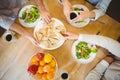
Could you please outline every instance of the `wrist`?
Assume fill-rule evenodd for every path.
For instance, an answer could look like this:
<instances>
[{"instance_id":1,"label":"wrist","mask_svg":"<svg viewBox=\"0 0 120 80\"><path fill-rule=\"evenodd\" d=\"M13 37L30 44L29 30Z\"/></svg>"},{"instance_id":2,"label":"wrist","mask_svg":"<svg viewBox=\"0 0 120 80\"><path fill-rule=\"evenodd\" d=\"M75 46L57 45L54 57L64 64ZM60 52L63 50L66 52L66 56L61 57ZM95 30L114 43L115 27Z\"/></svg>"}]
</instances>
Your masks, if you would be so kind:
<instances>
[{"instance_id":1,"label":"wrist","mask_svg":"<svg viewBox=\"0 0 120 80\"><path fill-rule=\"evenodd\" d=\"M62 0L62 2L63 8L64 6L69 4L69 1L67 0Z\"/></svg>"},{"instance_id":2,"label":"wrist","mask_svg":"<svg viewBox=\"0 0 120 80\"><path fill-rule=\"evenodd\" d=\"M75 35L74 38L74 39L78 39L79 37L79 35Z\"/></svg>"},{"instance_id":3,"label":"wrist","mask_svg":"<svg viewBox=\"0 0 120 80\"><path fill-rule=\"evenodd\" d=\"M95 12L90 11L89 13L88 11L88 18L95 18Z\"/></svg>"},{"instance_id":4,"label":"wrist","mask_svg":"<svg viewBox=\"0 0 120 80\"><path fill-rule=\"evenodd\" d=\"M40 5L38 5L38 7L40 11L44 11L45 9L45 7Z\"/></svg>"},{"instance_id":5,"label":"wrist","mask_svg":"<svg viewBox=\"0 0 120 80\"><path fill-rule=\"evenodd\" d=\"M95 18L95 12L89 11L88 13L87 11L86 18Z\"/></svg>"}]
</instances>

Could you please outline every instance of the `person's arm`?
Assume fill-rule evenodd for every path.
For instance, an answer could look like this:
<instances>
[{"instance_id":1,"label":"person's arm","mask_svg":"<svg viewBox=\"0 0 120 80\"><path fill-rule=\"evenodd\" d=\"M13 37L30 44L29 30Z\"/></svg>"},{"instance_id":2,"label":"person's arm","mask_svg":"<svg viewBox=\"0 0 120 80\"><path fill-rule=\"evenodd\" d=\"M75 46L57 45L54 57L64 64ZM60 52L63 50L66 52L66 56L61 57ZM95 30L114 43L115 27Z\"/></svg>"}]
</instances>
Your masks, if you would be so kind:
<instances>
[{"instance_id":1,"label":"person's arm","mask_svg":"<svg viewBox=\"0 0 120 80\"><path fill-rule=\"evenodd\" d=\"M88 43L94 44L98 46L100 46L106 49L113 54L118 57L120 57L120 50L119 52L120 48L120 43L115 40L112 39L108 37L96 35L80 34L81 35L73 33L69 32L66 32L63 34L66 39L75 40L79 39L77 40L82 41L84 41Z\"/></svg>"},{"instance_id":2,"label":"person's arm","mask_svg":"<svg viewBox=\"0 0 120 80\"><path fill-rule=\"evenodd\" d=\"M70 32L66 32L64 33L60 33L66 38L64 39L76 40L79 38L79 34L77 34Z\"/></svg>"},{"instance_id":3,"label":"person's arm","mask_svg":"<svg viewBox=\"0 0 120 80\"><path fill-rule=\"evenodd\" d=\"M23 28L21 28L23 27L18 24L14 23L13 23L10 28L10 30L17 32L17 33L31 41L34 45L39 46L39 44L34 37L33 34L30 33Z\"/></svg>"},{"instance_id":4,"label":"person's arm","mask_svg":"<svg viewBox=\"0 0 120 80\"><path fill-rule=\"evenodd\" d=\"M96 46L100 46L106 49L113 54L118 57L120 57L120 51L119 53L120 47L120 43L115 40L112 39L108 37L96 35L90 35L84 34L80 34L78 40L87 42L93 44L98 45Z\"/></svg>"},{"instance_id":5,"label":"person's arm","mask_svg":"<svg viewBox=\"0 0 120 80\"><path fill-rule=\"evenodd\" d=\"M63 12L67 20L69 20L70 16L69 18L70 15L71 10L72 12L72 6L70 2L68 1L70 0L62 0L63 10Z\"/></svg>"},{"instance_id":6,"label":"person's arm","mask_svg":"<svg viewBox=\"0 0 120 80\"><path fill-rule=\"evenodd\" d=\"M112 0L99 0L98 4L96 5L96 9L95 9L91 11L77 11L81 14L77 16L79 17L77 17L72 20L74 22L86 19L87 18L89 18L94 21L98 19L99 18L104 15L111 1Z\"/></svg>"},{"instance_id":7,"label":"person's arm","mask_svg":"<svg viewBox=\"0 0 120 80\"><path fill-rule=\"evenodd\" d=\"M51 15L50 14L46 9L44 5L42 0L35 0L35 2L36 2L38 6L43 20L48 24L51 20Z\"/></svg>"},{"instance_id":8,"label":"person's arm","mask_svg":"<svg viewBox=\"0 0 120 80\"><path fill-rule=\"evenodd\" d=\"M79 11L77 12L81 15L79 15L75 18L70 21L74 22L79 21L89 18L93 19L91 20L95 19L96 15L95 12L91 11ZM96 17L96 19L97 19L97 18Z\"/></svg>"},{"instance_id":9,"label":"person's arm","mask_svg":"<svg viewBox=\"0 0 120 80\"><path fill-rule=\"evenodd\" d=\"M70 2L68 1L70 0L62 0L63 10L64 14L68 21L69 19L70 21L70 13L72 10L72 6ZM88 12L84 11L81 11L79 12L80 14L81 15L71 21L77 21L82 20L87 18L91 18L95 17L95 12L89 11L91 12L86 11Z\"/></svg>"},{"instance_id":10,"label":"person's arm","mask_svg":"<svg viewBox=\"0 0 120 80\"><path fill-rule=\"evenodd\" d=\"M15 18L3 16L4 15L0 15L0 26L5 29L7 30L11 30L14 31L19 34L30 40L34 45L38 46L38 43L35 39L32 34L28 32L23 28L21 28L23 27L19 25L14 22Z\"/></svg>"}]
</instances>

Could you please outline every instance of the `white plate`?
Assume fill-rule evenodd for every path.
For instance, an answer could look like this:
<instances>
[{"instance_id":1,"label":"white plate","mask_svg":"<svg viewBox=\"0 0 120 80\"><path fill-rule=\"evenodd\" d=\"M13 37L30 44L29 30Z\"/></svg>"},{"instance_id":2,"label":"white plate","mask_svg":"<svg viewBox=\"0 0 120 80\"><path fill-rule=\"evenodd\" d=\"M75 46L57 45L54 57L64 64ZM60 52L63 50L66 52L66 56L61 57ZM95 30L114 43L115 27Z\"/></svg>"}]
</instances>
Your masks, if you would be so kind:
<instances>
[{"instance_id":1,"label":"white plate","mask_svg":"<svg viewBox=\"0 0 120 80\"><path fill-rule=\"evenodd\" d=\"M77 23L69 21L70 24L75 27L79 28L84 27L89 23L90 19L88 18L84 20L82 21L84 22ZM86 6L79 4L74 5L72 6L74 10L75 7L82 9L81 8L85 11L89 11L89 10Z\"/></svg>"},{"instance_id":2,"label":"white plate","mask_svg":"<svg viewBox=\"0 0 120 80\"><path fill-rule=\"evenodd\" d=\"M19 15L18 14L20 24L25 27L32 28L30 27L35 27L35 26L41 19L41 14L40 16L34 23L30 23L24 22L26 21L19 18L21 17L24 10L29 9L33 6L36 6L34 5L27 5L25 6L20 10Z\"/></svg>"},{"instance_id":3,"label":"white plate","mask_svg":"<svg viewBox=\"0 0 120 80\"><path fill-rule=\"evenodd\" d=\"M59 33L61 31L55 32L59 34L57 36L59 40L54 46L51 47L48 47L45 45L39 40L37 38L40 36L37 36L37 33L42 29L44 29L46 27L44 26L45 25L43 21L39 21L39 23L36 26L34 30L34 35L37 40L40 41L40 45L39 45L41 48L43 48L43 49L52 50L55 49L59 47L64 43L65 40L64 37ZM52 18L52 20L54 20L55 21L52 27L56 27L56 26L63 26L64 31L66 31L66 28L64 27L64 24L59 20L55 18ZM50 37L47 35L48 36L47 38ZM44 38L45 40L46 38ZM48 42L48 40L46 40ZM44 40L41 40L44 41ZM42 31L43 31L43 30ZM42 39L43 39L43 38Z\"/></svg>"},{"instance_id":4,"label":"white plate","mask_svg":"<svg viewBox=\"0 0 120 80\"><path fill-rule=\"evenodd\" d=\"M72 55L74 59L80 63L85 64L89 63L94 60L95 56L96 58L96 53L90 53L89 58L85 59L85 58L78 59L76 55L76 45L78 45L78 43L82 41L78 40L74 42L72 46ZM94 47L96 47L95 44ZM91 45L93 44L88 44Z\"/></svg>"}]
</instances>

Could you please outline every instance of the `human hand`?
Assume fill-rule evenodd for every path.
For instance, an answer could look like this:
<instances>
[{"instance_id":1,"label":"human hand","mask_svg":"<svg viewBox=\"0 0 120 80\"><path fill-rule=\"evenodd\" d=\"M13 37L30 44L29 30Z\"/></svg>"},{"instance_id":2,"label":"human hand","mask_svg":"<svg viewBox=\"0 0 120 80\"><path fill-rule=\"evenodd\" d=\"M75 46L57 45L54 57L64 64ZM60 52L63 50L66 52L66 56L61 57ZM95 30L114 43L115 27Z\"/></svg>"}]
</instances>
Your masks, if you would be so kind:
<instances>
[{"instance_id":1,"label":"human hand","mask_svg":"<svg viewBox=\"0 0 120 80\"><path fill-rule=\"evenodd\" d=\"M79 35L76 34L71 32L63 32L65 33L60 33L66 38L64 39L68 39L73 40L78 39Z\"/></svg>"},{"instance_id":2,"label":"human hand","mask_svg":"<svg viewBox=\"0 0 120 80\"><path fill-rule=\"evenodd\" d=\"M88 15L89 12L87 11L77 11L78 15L78 16L70 21L74 22L81 21L87 18L89 18Z\"/></svg>"},{"instance_id":3,"label":"human hand","mask_svg":"<svg viewBox=\"0 0 120 80\"><path fill-rule=\"evenodd\" d=\"M46 9L43 3L43 0L35 0L35 1L37 4L41 14L42 18L43 21L48 24L49 22L50 24L51 19L51 15L50 14Z\"/></svg>"},{"instance_id":4,"label":"human hand","mask_svg":"<svg viewBox=\"0 0 120 80\"><path fill-rule=\"evenodd\" d=\"M29 40L36 46L37 46L38 48L39 44L31 33L30 33L18 24L14 23L13 23L10 28L10 30L14 31L23 36Z\"/></svg>"},{"instance_id":5,"label":"human hand","mask_svg":"<svg viewBox=\"0 0 120 80\"><path fill-rule=\"evenodd\" d=\"M94 18L95 17L95 13L90 11L76 11L78 12L78 16L70 21L73 22L81 21L88 18Z\"/></svg>"},{"instance_id":6,"label":"human hand","mask_svg":"<svg viewBox=\"0 0 120 80\"><path fill-rule=\"evenodd\" d=\"M27 39L31 41L32 43L33 44L37 47L39 47L39 43L38 42L33 36L34 35L31 35L27 36Z\"/></svg>"},{"instance_id":7,"label":"human hand","mask_svg":"<svg viewBox=\"0 0 120 80\"><path fill-rule=\"evenodd\" d=\"M51 22L51 16L49 12L45 9L41 10L41 12L42 20L47 24Z\"/></svg>"}]
</instances>

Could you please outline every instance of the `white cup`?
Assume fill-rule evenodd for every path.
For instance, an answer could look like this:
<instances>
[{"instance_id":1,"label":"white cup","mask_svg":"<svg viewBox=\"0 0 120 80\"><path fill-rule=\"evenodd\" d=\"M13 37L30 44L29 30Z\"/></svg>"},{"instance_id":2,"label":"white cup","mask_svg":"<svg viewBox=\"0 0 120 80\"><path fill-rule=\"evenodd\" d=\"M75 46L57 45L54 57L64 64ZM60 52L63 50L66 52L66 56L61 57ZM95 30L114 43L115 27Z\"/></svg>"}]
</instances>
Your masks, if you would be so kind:
<instances>
[{"instance_id":1,"label":"white cup","mask_svg":"<svg viewBox=\"0 0 120 80\"><path fill-rule=\"evenodd\" d=\"M6 42L14 42L18 39L15 37L15 33L11 31L7 31L2 35L2 39Z\"/></svg>"}]
</instances>

